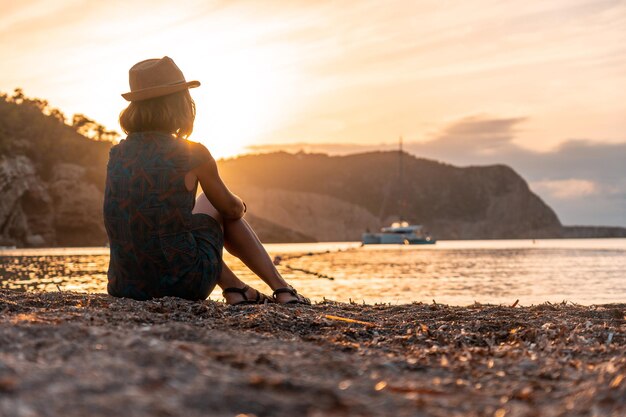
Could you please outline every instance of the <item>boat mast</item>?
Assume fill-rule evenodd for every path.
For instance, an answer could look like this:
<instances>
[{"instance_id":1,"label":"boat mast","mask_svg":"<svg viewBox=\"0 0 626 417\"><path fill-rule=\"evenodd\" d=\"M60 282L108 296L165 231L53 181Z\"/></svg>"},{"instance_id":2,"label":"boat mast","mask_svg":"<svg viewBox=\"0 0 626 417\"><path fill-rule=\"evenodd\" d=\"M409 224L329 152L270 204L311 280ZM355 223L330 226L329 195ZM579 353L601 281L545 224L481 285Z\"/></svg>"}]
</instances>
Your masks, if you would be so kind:
<instances>
[{"instance_id":1,"label":"boat mast","mask_svg":"<svg viewBox=\"0 0 626 417\"><path fill-rule=\"evenodd\" d=\"M399 138L399 160L398 164L399 168L398 178L398 182L400 189L400 200L399 215L401 224L404 220L404 207L405 203L404 199L405 195L403 184L403 139L401 135Z\"/></svg>"}]
</instances>

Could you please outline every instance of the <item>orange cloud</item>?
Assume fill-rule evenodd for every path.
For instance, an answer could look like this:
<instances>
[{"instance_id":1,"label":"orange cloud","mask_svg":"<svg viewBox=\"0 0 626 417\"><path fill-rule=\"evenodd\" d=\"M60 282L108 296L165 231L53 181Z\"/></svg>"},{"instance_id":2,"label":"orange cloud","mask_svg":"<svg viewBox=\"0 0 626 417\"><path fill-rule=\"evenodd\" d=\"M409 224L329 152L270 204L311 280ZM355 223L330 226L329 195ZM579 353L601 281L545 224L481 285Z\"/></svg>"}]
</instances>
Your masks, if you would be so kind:
<instances>
[{"instance_id":1,"label":"orange cloud","mask_svg":"<svg viewBox=\"0 0 626 417\"><path fill-rule=\"evenodd\" d=\"M583 198L600 193L600 188L598 184L592 181L583 179L566 179L564 180L547 180L531 182L529 185L534 191L540 194L547 194L557 199L566 200Z\"/></svg>"}]
</instances>

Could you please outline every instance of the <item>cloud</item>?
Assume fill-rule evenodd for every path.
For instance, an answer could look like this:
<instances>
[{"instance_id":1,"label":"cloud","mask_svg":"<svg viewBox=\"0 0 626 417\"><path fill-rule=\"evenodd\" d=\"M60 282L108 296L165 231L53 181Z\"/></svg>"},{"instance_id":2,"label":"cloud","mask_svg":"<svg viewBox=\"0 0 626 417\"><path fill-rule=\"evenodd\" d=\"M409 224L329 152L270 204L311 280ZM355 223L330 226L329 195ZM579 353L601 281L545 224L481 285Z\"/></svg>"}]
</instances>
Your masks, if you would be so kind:
<instances>
[{"instance_id":1,"label":"cloud","mask_svg":"<svg viewBox=\"0 0 626 417\"><path fill-rule=\"evenodd\" d=\"M516 135L522 128L528 117L501 117L485 115L472 115L452 122L433 132L427 141L405 143L404 149L415 156L437 160L461 166L474 165L506 164L511 166L529 182L532 189L554 208L564 224L581 224L626 226L626 142L613 143L576 139L567 140L553 150L541 152L522 147L515 142ZM278 150L316 152L340 154L397 149L397 143L364 145L348 143L318 143L314 144L296 143L297 144L256 146L248 148L253 152L262 152Z\"/></svg>"},{"instance_id":2,"label":"cloud","mask_svg":"<svg viewBox=\"0 0 626 417\"><path fill-rule=\"evenodd\" d=\"M511 145L517 130L517 126L525 121L527 117L503 118L494 118L487 115L476 115L463 118L450 124L434 134L434 138L424 143L411 143L410 148L418 152L421 147L423 152L435 154L443 151L463 155L470 153L478 156L491 155L496 151L507 151Z\"/></svg>"},{"instance_id":3,"label":"cloud","mask_svg":"<svg viewBox=\"0 0 626 417\"><path fill-rule=\"evenodd\" d=\"M568 179L564 180L547 180L531 182L529 185L534 191L540 194L549 194L555 198L563 200L569 200L589 197L589 196L600 193L600 186L596 183L592 181L581 179Z\"/></svg>"},{"instance_id":4,"label":"cloud","mask_svg":"<svg viewBox=\"0 0 626 417\"><path fill-rule=\"evenodd\" d=\"M552 150L543 152L527 149L515 143L516 134L529 118L503 118L482 116L459 120L446 127L431 140L424 143L414 143L407 145L407 150L419 156L434 158L459 165L483 165L501 163L509 164L530 183L533 190L554 208L564 224L582 224L626 226L626 142L610 143L580 139L567 140Z\"/></svg>"},{"instance_id":5,"label":"cloud","mask_svg":"<svg viewBox=\"0 0 626 417\"><path fill-rule=\"evenodd\" d=\"M418 156L424 156L436 159L440 157L448 162L452 159L456 164L468 164L468 154L479 159L490 153L485 151L498 149L502 152L508 152L511 146L516 147L512 144L518 125L525 121L527 117L503 118L495 118L484 115L472 115L461 119L446 126L431 134L432 139L422 142L404 142L404 149ZM315 152L334 154L345 154L378 150L397 150L398 143L361 144L355 143L309 143L299 142L297 143L261 145L252 145L247 148L252 152L270 152L275 150Z\"/></svg>"},{"instance_id":6,"label":"cloud","mask_svg":"<svg viewBox=\"0 0 626 417\"><path fill-rule=\"evenodd\" d=\"M473 137L478 136L490 139L494 137L499 137L503 140L508 141L513 138L513 134L516 126L526 120L526 117L508 118L490 118L486 116L475 116L477 115L464 118L445 128L442 135L437 140L443 140L454 139L458 137Z\"/></svg>"}]
</instances>

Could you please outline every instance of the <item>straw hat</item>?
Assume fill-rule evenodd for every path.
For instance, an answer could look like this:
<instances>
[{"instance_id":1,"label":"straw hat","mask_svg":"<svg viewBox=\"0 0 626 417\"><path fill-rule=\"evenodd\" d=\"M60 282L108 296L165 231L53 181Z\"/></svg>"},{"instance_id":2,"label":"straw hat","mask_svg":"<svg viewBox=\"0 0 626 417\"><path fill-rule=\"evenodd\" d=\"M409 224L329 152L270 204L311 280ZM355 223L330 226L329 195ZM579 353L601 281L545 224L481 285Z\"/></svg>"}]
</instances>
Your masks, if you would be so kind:
<instances>
[{"instance_id":1,"label":"straw hat","mask_svg":"<svg viewBox=\"0 0 626 417\"><path fill-rule=\"evenodd\" d=\"M170 94L186 89L200 86L200 81L186 81L182 72L170 57L166 56L160 59L150 59L142 61L134 65L129 71L129 82L131 91L127 93L122 94L122 97L128 101L138 101L145 100Z\"/></svg>"}]
</instances>

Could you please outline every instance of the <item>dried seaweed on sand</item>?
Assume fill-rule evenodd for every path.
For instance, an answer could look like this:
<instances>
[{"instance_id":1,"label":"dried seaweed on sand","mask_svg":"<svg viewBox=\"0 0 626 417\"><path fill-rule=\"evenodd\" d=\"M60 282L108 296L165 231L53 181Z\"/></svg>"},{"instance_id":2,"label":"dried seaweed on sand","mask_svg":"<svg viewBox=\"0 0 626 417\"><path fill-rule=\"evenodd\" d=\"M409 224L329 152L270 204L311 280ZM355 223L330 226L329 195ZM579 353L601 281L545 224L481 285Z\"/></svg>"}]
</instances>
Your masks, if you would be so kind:
<instances>
[{"instance_id":1,"label":"dried seaweed on sand","mask_svg":"<svg viewBox=\"0 0 626 417\"><path fill-rule=\"evenodd\" d=\"M360 305L326 302L311 306L286 307L274 305L231 307L211 301L192 302L171 298L143 302L76 293L28 293L0 289L0 416L62 415L71 416L139 415L232 416L241 413L260 416L328 415L381 416L561 416L626 415L626 304L583 306L550 303L525 308L512 302L508 306L476 305L456 308L440 304Z\"/></svg>"}]
</instances>

